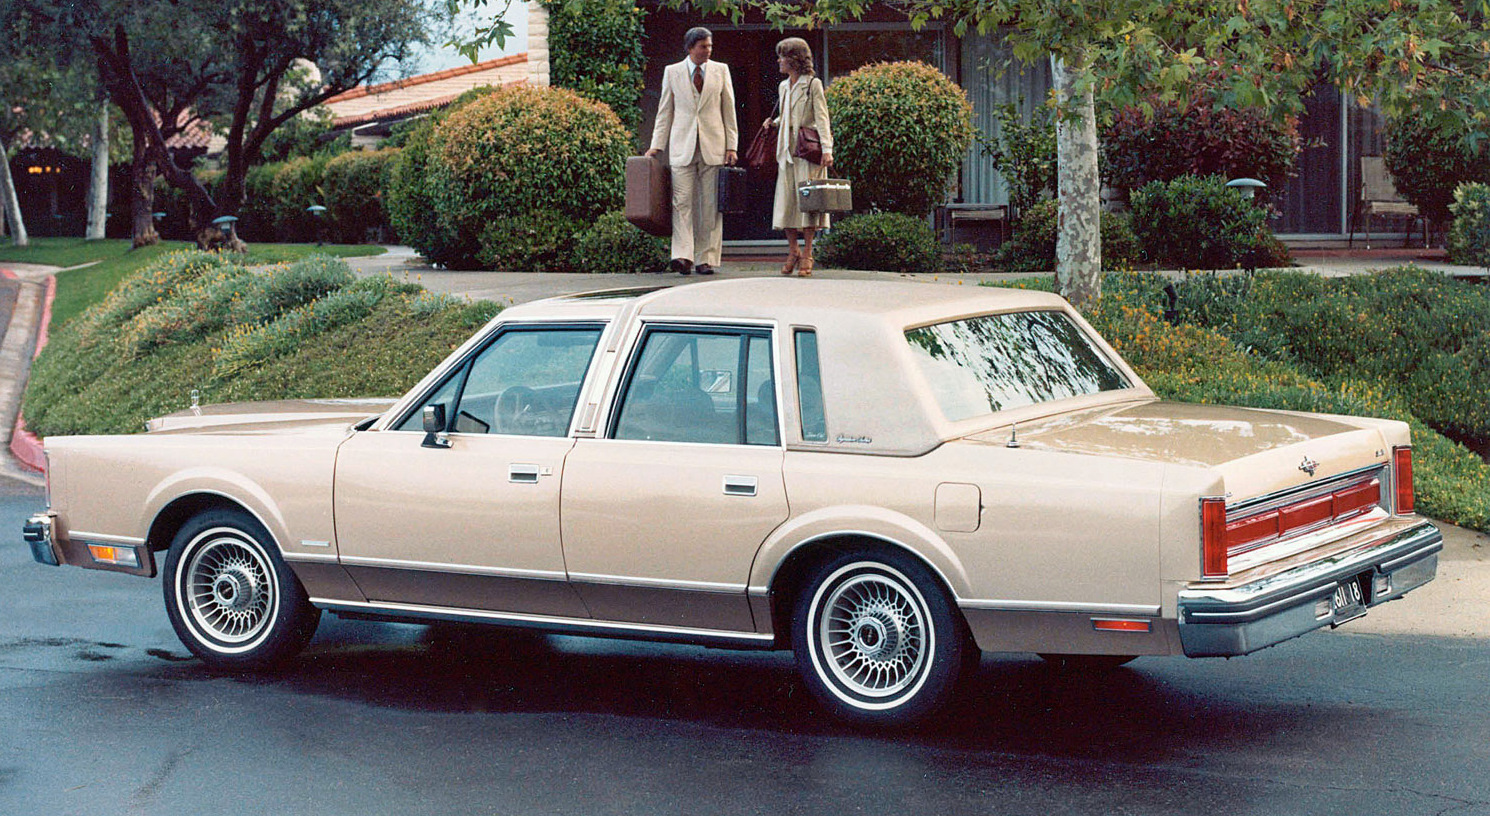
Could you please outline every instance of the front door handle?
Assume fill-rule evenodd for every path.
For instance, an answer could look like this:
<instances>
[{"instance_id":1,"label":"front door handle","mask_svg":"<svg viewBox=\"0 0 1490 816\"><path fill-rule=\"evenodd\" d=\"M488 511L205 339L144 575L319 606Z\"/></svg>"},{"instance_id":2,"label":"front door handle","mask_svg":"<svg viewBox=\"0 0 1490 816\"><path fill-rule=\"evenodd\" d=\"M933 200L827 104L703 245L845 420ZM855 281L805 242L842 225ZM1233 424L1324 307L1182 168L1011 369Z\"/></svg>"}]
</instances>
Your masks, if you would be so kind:
<instances>
[{"instance_id":1,"label":"front door handle","mask_svg":"<svg viewBox=\"0 0 1490 816\"><path fill-rule=\"evenodd\" d=\"M757 495L758 479L752 476L725 476L723 480L723 491L724 495L753 497Z\"/></svg>"},{"instance_id":2,"label":"front door handle","mask_svg":"<svg viewBox=\"0 0 1490 816\"><path fill-rule=\"evenodd\" d=\"M539 481L540 473L540 469L538 465L528 464L512 464L509 468L509 481L513 483L531 484L535 484Z\"/></svg>"}]
</instances>

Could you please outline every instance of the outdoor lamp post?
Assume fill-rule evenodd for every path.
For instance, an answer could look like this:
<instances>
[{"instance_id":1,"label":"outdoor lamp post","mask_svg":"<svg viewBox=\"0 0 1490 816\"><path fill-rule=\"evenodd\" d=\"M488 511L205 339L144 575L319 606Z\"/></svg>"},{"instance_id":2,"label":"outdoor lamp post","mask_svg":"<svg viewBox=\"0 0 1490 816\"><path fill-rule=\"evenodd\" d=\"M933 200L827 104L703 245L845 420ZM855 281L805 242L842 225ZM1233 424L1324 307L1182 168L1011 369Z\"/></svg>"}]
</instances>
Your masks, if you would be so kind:
<instances>
[{"instance_id":1,"label":"outdoor lamp post","mask_svg":"<svg viewBox=\"0 0 1490 816\"><path fill-rule=\"evenodd\" d=\"M1239 178L1228 181L1226 187L1238 189L1246 199L1253 199L1257 190L1266 188L1267 186L1264 182L1251 178Z\"/></svg>"},{"instance_id":2,"label":"outdoor lamp post","mask_svg":"<svg viewBox=\"0 0 1490 816\"><path fill-rule=\"evenodd\" d=\"M318 247L323 245L324 223L324 214L327 209L324 205L313 204L305 209L309 213L316 219L317 226L316 231Z\"/></svg>"}]
</instances>

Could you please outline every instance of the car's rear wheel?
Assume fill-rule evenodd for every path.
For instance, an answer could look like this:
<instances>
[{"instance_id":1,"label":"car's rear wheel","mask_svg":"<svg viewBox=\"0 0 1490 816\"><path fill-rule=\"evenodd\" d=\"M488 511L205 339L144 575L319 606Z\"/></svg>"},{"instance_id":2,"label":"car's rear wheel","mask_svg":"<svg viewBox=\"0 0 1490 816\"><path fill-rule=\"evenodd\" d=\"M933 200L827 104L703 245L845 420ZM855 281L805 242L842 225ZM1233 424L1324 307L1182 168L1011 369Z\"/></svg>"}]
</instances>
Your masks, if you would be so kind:
<instances>
[{"instance_id":1,"label":"car's rear wheel","mask_svg":"<svg viewBox=\"0 0 1490 816\"><path fill-rule=\"evenodd\" d=\"M816 698L836 715L860 723L886 726L907 724L932 713L951 697L960 679L978 653L945 590L927 568L909 554L888 550L868 553L846 553L829 560L814 571L797 600L793 623L793 645L799 669Z\"/></svg>"},{"instance_id":2,"label":"car's rear wheel","mask_svg":"<svg viewBox=\"0 0 1490 816\"><path fill-rule=\"evenodd\" d=\"M163 587L168 615L179 638L193 654L215 667L239 670L270 669L299 652L314 635L321 612L309 603L303 586L283 562L268 532L255 518L239 510L211 510L193 517L176 533L165 563Z\"/></svg>"}]
</instances>

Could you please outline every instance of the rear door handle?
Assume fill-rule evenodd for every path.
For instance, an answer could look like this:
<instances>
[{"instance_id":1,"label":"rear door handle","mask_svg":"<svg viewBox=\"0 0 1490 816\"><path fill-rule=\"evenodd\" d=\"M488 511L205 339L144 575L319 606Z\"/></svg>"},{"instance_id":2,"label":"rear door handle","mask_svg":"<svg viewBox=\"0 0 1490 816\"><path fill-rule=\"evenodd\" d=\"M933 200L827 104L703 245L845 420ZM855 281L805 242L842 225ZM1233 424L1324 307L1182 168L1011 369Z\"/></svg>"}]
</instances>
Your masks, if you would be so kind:
<instances>
[{"instance_id":1,"label":"rear door handle","mask_svg":"<svg viewBox=\"0 0 1490 816\"><path fill-rule=\"evenodd\" d=\"M757 489L758 481L756 477L750 476L725 476L723 480L723 491L724 495L753 497L757 495Z\"/></svg>"},{"instance_id":2,"label":"rear door handle","mask_svg":"<svg viewBox=\"0 0 1490 816\"><path fill-rule=\"evenodd\" d=\"M509 468L509 481L513 483L536 484L539 480L541 471L539 465L527 464L512 464Z\"/></svg>"}]
</instances>

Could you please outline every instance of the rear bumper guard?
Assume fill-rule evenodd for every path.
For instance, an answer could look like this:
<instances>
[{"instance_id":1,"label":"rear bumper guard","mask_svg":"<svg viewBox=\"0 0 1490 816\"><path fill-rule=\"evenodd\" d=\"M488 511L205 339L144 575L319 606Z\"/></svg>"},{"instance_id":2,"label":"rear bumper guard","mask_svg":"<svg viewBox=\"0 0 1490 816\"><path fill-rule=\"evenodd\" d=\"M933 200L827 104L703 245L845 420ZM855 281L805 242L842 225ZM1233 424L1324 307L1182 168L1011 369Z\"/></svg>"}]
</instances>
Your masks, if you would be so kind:
<instances>
[{"instance_id":1,"label":"rear bumper guard","mask_svg":"<svg viewBox=\"0 0 1490 816\"><path fill-rule=\"evenodd\" d=\"M1390 601L1435 578L1439 553L1443 547L1442 534L1426 520L1382 540L1248 584L1223 589L1193 588L1179 591L1179 631L1184 654L1192 657L1244 655L1326 626L1338 625L1362 613L1356 609L1340 611L1332 605L1332 598L1343 583L1358 579L1366 609Z\"/></svg>"},{"instance_id":2,"label":"rear bumper guard","mask_svg":"<svg viewBox=\"0 0 1490 816\"><path fill-rule=\"evenodd\" d=\"M55 513L40 513L30 517L23 525L23 538L28 545L36 562L53 566L61 566L61 561L54 542Z\"/></svg>"}]
</instances>

